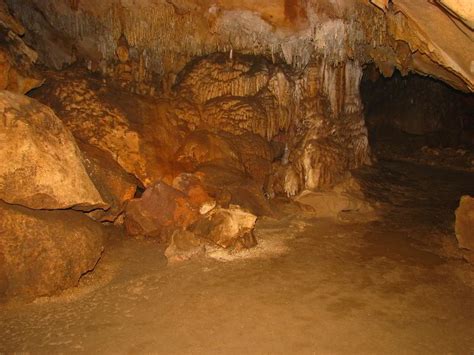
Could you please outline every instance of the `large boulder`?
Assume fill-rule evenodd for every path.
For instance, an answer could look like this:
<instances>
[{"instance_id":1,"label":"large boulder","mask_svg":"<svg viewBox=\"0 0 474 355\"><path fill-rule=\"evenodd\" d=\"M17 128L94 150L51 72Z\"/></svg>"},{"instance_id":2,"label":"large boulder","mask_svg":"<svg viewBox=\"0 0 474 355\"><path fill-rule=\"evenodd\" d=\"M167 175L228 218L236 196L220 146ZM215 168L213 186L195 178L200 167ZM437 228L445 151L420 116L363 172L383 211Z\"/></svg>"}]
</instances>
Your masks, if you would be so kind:
<instances>
[{"instance_id":1,"label":"large boulder","mask_svg":"<svg viewBox=\"0 0 474 355\"><path fill-rule=\"evenodd\" d=\"M456 217L455 228L456 237L461 248L468 249L474 252L474 197L468 196L461 196L460 204L455 213Z\"/></svg>"},{"instance_id":2,"label":"large boulder","mask_svg":"<svg viewBox=\"0 0 474 355\"><path fill-rule=\"evenodd\" d=\"M34 298L34 297L51 295L67 288L75 286L83 274L93 269L100 257L103 250L104 227L80 212L74 211L45 211L33 210L0 202L0 300L16 297Z\"/></svg>"},{"instance_id":3,"label":"large boulder","mask_svg":"<svg viewBox=\"0 0 474 355\"><path fill-rule=\"evenodd\" d=\"M0 140L2 144L0 151L0 199L12 204L17 204L36 209L58 209L73 208L83 210L90 210L98 208L107 208L106 204L90 179L83 165L81 153L71 134L51 109L28 97L6 91L0 91Z\"/></svg>"}]
</instances>

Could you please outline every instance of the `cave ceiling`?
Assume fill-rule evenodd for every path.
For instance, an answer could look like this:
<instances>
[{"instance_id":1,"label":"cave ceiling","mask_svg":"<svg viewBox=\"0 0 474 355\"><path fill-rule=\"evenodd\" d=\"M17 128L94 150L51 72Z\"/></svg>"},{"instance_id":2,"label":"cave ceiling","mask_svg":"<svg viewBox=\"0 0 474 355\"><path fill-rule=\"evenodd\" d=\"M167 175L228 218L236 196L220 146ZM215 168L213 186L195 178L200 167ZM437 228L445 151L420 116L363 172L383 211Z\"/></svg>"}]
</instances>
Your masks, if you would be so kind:
<instances>
[{"instance_id":1,"label":"cave ceiling","mask_svg":"<svg viewBox=\"0 0 474 355\"><path fill-rule=\"evenodd\" d=\"M139 63L145 75L155 75L172 80L192 58L216 52L237 52L264 56L275 61L283 62L297 68L304 68L313 58L322 58L334 64L355 60L363 64L374 62L385 76L390 76L396 68L404 74L414 72L435 77L462 91L471 93L474 89L474 3L470 0L260 0L139 0L5 0L11 11L27 29L24 40L38 52L40 63L58 69L81 60L92 70L106 72L110 62L117 60L117 48L122 40L130 49L130 57Z\"/></svg>"}]
</instances>

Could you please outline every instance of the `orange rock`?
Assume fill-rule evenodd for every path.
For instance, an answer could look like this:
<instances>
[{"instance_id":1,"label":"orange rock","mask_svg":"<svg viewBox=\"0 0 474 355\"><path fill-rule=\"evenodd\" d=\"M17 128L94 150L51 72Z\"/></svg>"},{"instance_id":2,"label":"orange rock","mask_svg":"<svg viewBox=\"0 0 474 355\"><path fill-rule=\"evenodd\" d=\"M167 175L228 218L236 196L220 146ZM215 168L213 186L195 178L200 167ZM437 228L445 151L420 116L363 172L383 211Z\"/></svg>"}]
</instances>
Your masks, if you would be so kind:
<instances>
[{"instance_id":1,"label":"orange rock","mask_svg":"<svg viewBox=\"0 0 474 355\"><path fill-rule=\"evenodd\" d=\"M127 206L125 214L125 226L128 234L132 236L138 236L159 237L163 229L167 227L180 227L185 228L196 221L199 215L198 210L194 208L188 199L187 195L162 182L159 182L154 185L146 189L141 198L131 200Z\"/></svg>"},{"instance_id":2,"label":"orange rock","mask_svg":"<svg viewBox=\"0 0 474 355\"><path fill-rule=\"evenodd\" d=\"M173 180L173 187L187 195L189 203L196 209L200 210L203 205L207 203L212 203L213 200L205 189L200 180L199 177L193 174L186 173L182 173Z\"/></svg>"}]
</instances>

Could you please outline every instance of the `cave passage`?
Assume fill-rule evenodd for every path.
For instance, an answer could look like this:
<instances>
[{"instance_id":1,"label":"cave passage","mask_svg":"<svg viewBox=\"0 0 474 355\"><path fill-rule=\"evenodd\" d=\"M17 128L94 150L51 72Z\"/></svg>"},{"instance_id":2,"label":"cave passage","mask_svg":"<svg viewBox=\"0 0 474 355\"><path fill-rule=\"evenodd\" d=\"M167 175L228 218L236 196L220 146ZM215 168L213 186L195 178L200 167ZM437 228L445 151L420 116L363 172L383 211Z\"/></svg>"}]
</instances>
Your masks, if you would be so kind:
<instances>
[{"instance_id":1,"label":"cave passage","mask_svg":"<svg viewBox=\"0 0 474 355\"><path fill-rule=\"evenodd\" d=\"M389 78L383 78L373 66L369 66L365 69L361 84L361 92L371 145L381 159L400 159L419 163L449 167L462 170L468 170L472 168L474 141L474 95L458 91L435 79L418 75L402 76L399 71Z\"/></svg>"}]
</instances>

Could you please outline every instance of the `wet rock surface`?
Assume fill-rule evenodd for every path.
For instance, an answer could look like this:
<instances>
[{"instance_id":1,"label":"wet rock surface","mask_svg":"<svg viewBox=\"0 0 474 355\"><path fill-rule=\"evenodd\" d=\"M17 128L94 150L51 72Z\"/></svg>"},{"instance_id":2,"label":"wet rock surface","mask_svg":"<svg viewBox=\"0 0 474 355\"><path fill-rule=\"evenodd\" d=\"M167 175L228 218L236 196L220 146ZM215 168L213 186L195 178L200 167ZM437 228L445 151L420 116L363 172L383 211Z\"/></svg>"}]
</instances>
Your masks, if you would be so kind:
<instances>
[{"instance_id":1,"label":"wet rock surface","mask_svg":"<svg viewBox=\"0 0 474 355\"><path fill-rule=\"evenodd\" d=\"M107 232L102 225L92 220L79 211L40 211L28 209L23 207L10 205L0 201L0 301L21 298L31 300L37 297L54 295L66 289L77 285L82 275L94 269L104 249L104 240Z\"/></svg>"}]
</instances>

